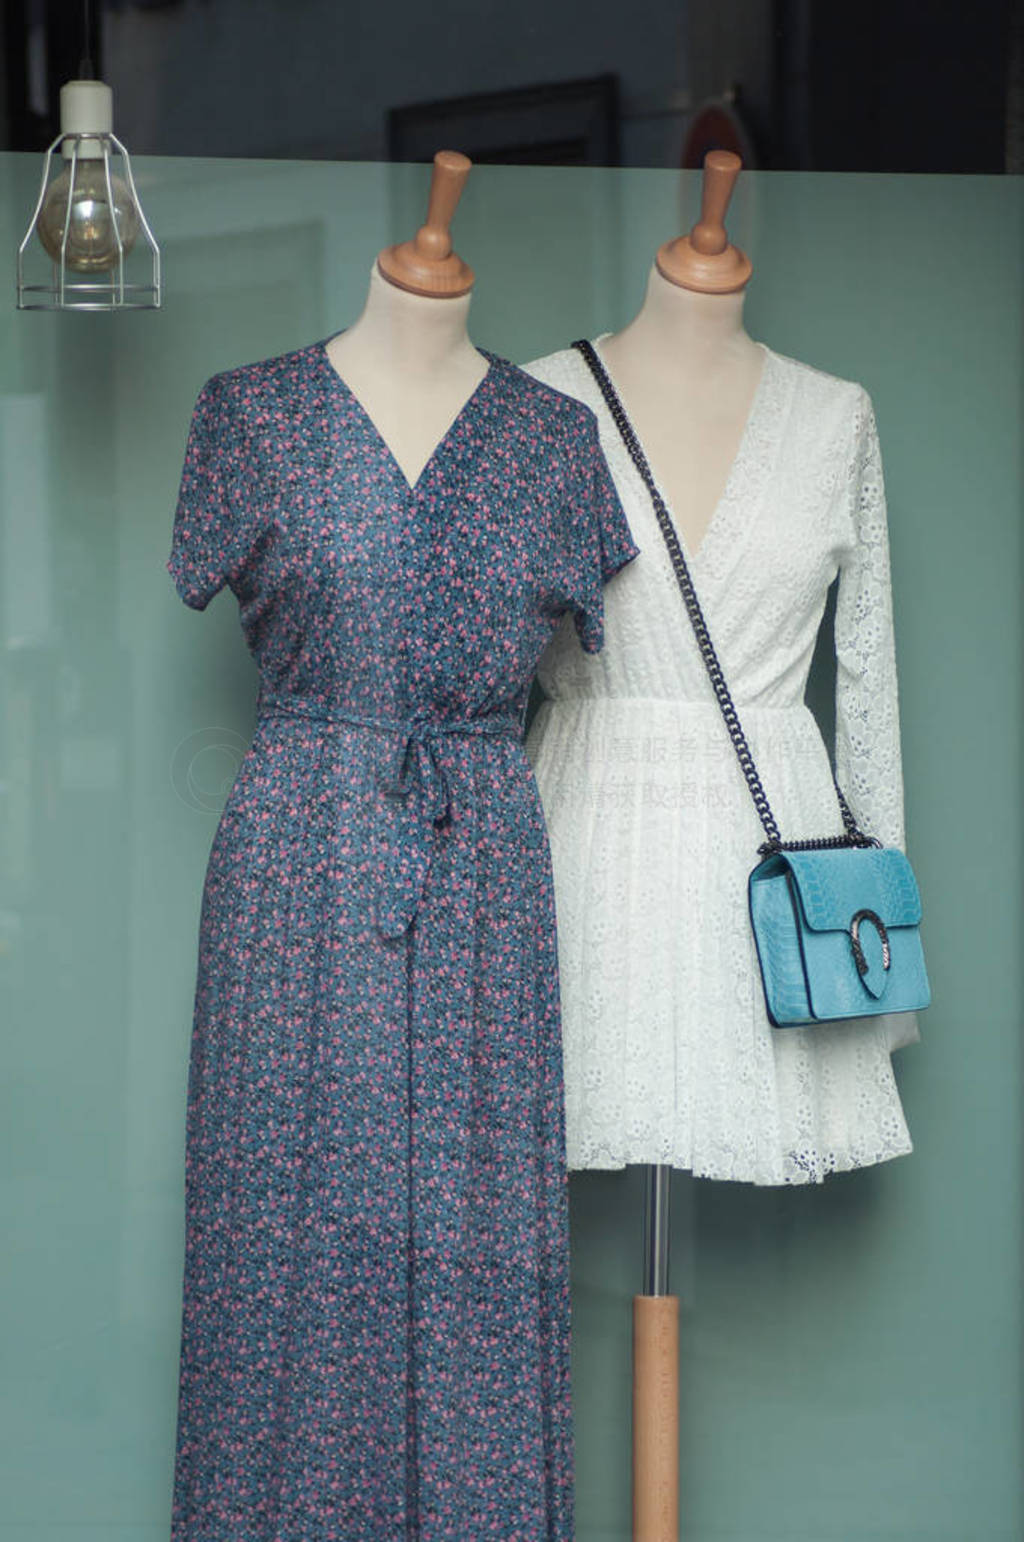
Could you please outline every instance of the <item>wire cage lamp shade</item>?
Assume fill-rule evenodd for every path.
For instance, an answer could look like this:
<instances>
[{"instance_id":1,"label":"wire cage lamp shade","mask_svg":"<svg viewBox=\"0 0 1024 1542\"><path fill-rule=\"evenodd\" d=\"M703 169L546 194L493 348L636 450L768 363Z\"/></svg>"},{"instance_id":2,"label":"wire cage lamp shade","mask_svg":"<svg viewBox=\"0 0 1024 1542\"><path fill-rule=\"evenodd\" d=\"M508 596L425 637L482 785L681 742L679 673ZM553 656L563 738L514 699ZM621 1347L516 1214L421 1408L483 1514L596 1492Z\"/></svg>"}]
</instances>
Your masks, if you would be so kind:
<instances>
[{"instance_id":1,"label":"wire cage lamp shade","mask_svg":"<svg viewBox=\"0 0 1024 1542\"><path fill-rule=\"evenodd\" d=\"M17 254L17 305L19 309L102 311L161 307L161 253L141 207L127 149L112 131L112 94L108 85L91 79L67 82L61 91L61 132L47 150L36 208Z\"/></svg>"}]
</instances>

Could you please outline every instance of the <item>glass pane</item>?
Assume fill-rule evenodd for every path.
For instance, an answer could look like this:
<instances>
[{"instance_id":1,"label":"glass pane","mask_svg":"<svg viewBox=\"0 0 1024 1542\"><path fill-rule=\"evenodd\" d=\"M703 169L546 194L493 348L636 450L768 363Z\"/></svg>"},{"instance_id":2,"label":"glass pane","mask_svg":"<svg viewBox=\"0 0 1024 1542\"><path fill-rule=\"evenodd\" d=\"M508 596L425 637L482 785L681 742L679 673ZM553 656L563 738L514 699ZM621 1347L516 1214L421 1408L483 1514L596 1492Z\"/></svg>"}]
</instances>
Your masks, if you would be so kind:
<instances>
[{"instance_id":1,"label":"glass pane","mask_svg":"<svg viewBox=\"0 0 1024 1542\"><path fill-rule=\"evenodd\" d=\"M209 841L253 722L255 677L227 591L200 617L180 604L163 567L189 415L198 387L213 372L328 336L358 314L376 251L421 223L428 171L423 166L153 159L138 167L141 196L165 255L164 311L119 317L0 313L0 976L3 982L3 1322L2 1542L156 1542L168 1534L180 1294L184 1099L199 903ZM682 1299L682 1534L696 1542L1010 1541L1021 1536L1020 934L1022 339L1023 187L1013 179L749 173L742 177L730 216L731 235L754 259L747 328L775 349L866 385L876 405L888 486L911 856L922 886L934 1004L897 1066L916 1153L810 1190L765 1190L675 1178L673 1282ZM494 166L474 170L456 220L457 246L476 271L474 340L519 362L622 324L637 310L655 247L693 221L699 181L670 172ZM629 1537L631 1297L640 1285L640 1171L573 1179L579 1542ZM12 254L35 202L37 157L0 156L0 245Z\"/></svg>"}]
</instances>

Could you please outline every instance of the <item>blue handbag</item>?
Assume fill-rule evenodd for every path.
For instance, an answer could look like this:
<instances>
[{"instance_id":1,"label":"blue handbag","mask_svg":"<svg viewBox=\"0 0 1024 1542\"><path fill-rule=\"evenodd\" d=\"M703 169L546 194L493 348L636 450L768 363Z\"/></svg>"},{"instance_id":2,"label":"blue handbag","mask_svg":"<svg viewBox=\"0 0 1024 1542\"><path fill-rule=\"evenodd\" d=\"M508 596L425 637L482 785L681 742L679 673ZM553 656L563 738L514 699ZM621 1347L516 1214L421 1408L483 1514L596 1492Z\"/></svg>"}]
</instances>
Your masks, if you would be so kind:
<instances>
[{"instance_id":1,"label":"blue handbag","mask_svg":"<svg viewBox=\"0 0 1024 1542\"><path fill-rule=\"evenodd\" d=\"M930 994L920 935L921 907L917 884L908 859L899 849L885 846L860 830L837 782L835 788L845 834L799 841L782 840L715 651L674 526L654 482L646 456L606 370L588 341L573 343L588 364L631 457L648 490L712 687L766 836L748 883L749 908L769 1019L776 1028L920 1010L929 1005Z\"/></svg>"},{"instance_id":2,"label":"blue handbag","mask_svg":"<svg viewBox=\"0 0 1024 1542\"><path fill-rule=\"evenodd\" d=\"M753 870L749 879L749 905L769 1018L778 1027L924 1009L929 1004L930 994L920 935L921 905L915 877L907 857L897 848L859 846L791 849L780 843Z\"/></svg>"}]
</instances>

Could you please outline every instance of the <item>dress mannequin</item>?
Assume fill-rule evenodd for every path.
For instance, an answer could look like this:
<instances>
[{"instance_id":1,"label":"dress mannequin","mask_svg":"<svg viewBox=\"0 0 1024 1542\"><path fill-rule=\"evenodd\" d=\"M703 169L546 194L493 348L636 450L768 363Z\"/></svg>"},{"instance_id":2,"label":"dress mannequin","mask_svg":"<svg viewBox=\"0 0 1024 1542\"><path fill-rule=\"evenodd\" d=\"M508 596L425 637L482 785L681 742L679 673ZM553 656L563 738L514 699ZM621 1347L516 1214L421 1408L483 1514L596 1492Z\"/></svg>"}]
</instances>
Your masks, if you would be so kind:
<instances>
[{"instance_id":1,"label":"dress mannequin","mask_svg":"<svg viewBox=\"0 0 1024 1542\"><path fill-rule=\"evenodd\" d=\"M648 1176L644 1285L634 1304L634 1536L642 1542L668 1542L678 1536L678 1300L669 1294L668 1184L674 1168L705 1178L765 1184L806 1183L905 1154L912 1149L889 1053L917 1037L912 1013L779 1033L767 1020L745 896L762 830L688 623L651 501L618 430L622 416L638 440L672 517L757 765L793 836L840 833L830 756L804 695L829 589L836 580L835 770L863 825L884 844L903 846L902 781L884 486L873 408L864 389L752 341L742 326L743 291L752 266L726 235L723 219L740 160L717 151L706 159L702 217L690 233L661 247L638 315L620 333L590 340L607 377L600 386L578 349L564 349L527 365L530 374L590 406L641 556L607 598L607 647L599 660L584 660L567 628L556 634L537 667L545 698L531 726L529 747L547 818L556 878L569 1163L574 1170L643 1166Z\"/></svg>"},{"instance_id":2,"label":"dress mannequin","mask_svg":"<svg viewBox=\"0 0 1024 1542\"><path fill-rule=\"evenodd\" d=\"M470 341L466 327L474 273L452 253L448 226L470 168L470 160L456 152L440 151L435 158L427 222L413 241L382 251L375 264L364 309L353 325L333 338L327 350L331 364L362 405L410 484L414 485L433 452L487 372L487 362Z\"/></svg>"},{"instance_id":3,"label":"dress mannequin","mask_svg":"<svg viewBox=\"0 0 1024 1542\"><path fill-rule=\"evenodd\" d=\"M573 1541L568 1202L554 886L541 804L522 738L526 707L539 654L567 616L590 657L603 643L605 585L638 555L589 410L493 353L475 352L464 331L472 274L452 252L446 228L469 162L445 153L436 159L428 222L413 240L380 253L364 313L349 333L212 375L200 392L189 432L168 567L183 600L197 610L230 586L260 680L255 729L212 844L201 912L186 1138L186 1229L173 1542L272 1542L285 1537Z\"/></svg>"}]
</instances>

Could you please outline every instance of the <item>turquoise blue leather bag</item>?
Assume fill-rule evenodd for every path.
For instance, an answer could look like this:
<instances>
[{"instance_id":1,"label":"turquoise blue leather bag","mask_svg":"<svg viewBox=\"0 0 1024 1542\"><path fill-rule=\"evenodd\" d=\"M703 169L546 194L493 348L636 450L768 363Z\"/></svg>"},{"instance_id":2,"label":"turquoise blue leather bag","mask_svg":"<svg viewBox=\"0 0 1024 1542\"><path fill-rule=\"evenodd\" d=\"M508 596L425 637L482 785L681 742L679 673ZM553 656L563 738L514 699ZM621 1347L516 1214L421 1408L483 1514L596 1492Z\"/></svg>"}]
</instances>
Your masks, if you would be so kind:
<instances>
[{"instance_id":1,"label":"turquoise blue leather bag","mask_svg":"<svg viewBox=\"0 0 1024 1542\"><path fill-rule=\"evenodd\" d=\"M898 848L886 847L860 830L837 783L836 793L845 834L808 840L782 841L708 631L674 526L655 484L645 454L607 372L588 341L573 343L589 365L632 459L649 492L702 657L767 840L757 849L762 859L749 876L749 907L769 1019L777 1028L923 1009L931 1002L920 934L921 908L917 884L908 859Z\"/></svg>"},{"instance_id":2,"label":"turquoise blue leather bag","mask_svg":"<svg viewBox=\"0 0 1024 1542\"><path fill-rule=\"evenodd\" d=\"M909 861L899 849L860 845L820 847L808 843L777 843L772 850L770 842L760 849L770 851L749 878L749 904L769 1018L778 1027L924 1009L931 1001L920 934L921 905L917 886Z\"/></svg>"}]
</instances>

